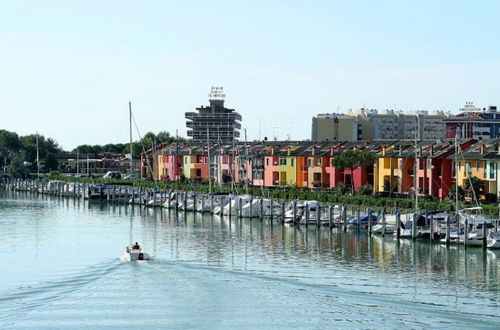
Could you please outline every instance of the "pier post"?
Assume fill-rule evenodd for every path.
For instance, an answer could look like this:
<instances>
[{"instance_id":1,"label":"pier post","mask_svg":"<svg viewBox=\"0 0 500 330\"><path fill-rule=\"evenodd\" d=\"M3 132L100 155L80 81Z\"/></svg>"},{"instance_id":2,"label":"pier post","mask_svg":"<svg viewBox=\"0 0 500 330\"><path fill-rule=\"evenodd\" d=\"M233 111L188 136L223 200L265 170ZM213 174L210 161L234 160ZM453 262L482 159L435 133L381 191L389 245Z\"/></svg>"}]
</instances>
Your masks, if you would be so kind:
<instances>
[{"instance_id":1,"label":"pier post","mask_svg":"<svg viewBox=\"0 0 500 330\"><path fill-rule=\"evenodd\" d=\"M210 196L211 200L210 211L211 214L213 214L214 206L214 196L212 193Z\"/></svg>"},{"instance_id":2,"label":"pier post","mask_svg":"<svg viewBox=\"0 0 500 330\"><path fill-rule=\"evenodd\" d=\"M308 226L310 213L309 210L309 204L310 203L306 202L305 207L305 223L306 227Z\"/></svg>"},{"instance_id":3,"label":"pier post","mask_svg":"<svg viewBox=\"0 0 500 330\"><path fill-rule=\"evenodd\" d=\"M449 215L447 216L446 225L446 235L445 240L447 247L450 243L450 241L451 227L450 229L451 223L451 216Z\"/></svg>"},{"instance_id":4,"label":"pier post","mask_svg":"<svg viewBox=\"0 0 500 330\"><path fill-rule=\"evenodd\" d=\"M193 212L196 212L197 210L197 195L195 194L193 194Z\"/></svg>"},{"instance_id":5,"label":"pier post","mask_svg":"<svg viewBox=\"0 0 500 330\"><path fill-rule=\"evenodd\" d=\"M179 193L177 190L175 193L175 209L176 213L178 213L179 203Z\"/></svg>"},{"instance_id":6,"label":"pier post","mask_svg":"<svg viewBox=\"0 0 500 330\"><path fill-rule=\"evenodd\" d=\"M188 211L187 210L187 202L188 196L186 192L184 192L183 197L183 204L184 212Z\"/></svg>"},{"instance_id":7,"label":"pier post","mask_svg":"<svg viewBox=\"0 0 500 330\"><path fill-rule=\"evenodd\" d=\"M372 208L369 208L368 211L368 220L367 218L368 224L368 235L371 235L372 231L372 226L373 212ZM358 219L358 227L359 225L359 217Z\"/></svg>"},{"instance_id":8,"label":"pier post","mask_svg":"<svg viewBox=\"0 0 500 330\"><path fill-rule=\"evenodd\" d=\"M434 242L433 241L434 235L434 217L435 216L431 215L430 220L430 243Z\"/></svg>"},{"instance_id":9,"label":"pier post","mask_svg":"<svg viewBox=\"0 0 500 330\"><path fill-rule=\"evenodd\" d=\"M347 230L347 207L344 203L342 206L342 217L343 227L343 231L346 232Z\"/></svg>"},{"instance_id":10,"label":"pier post","mask_svg":"<svg viewBox=\"0 0 500 330\"><path fill-rule=\"evenodd\" d=\"M271 197L270 202L270 219L272 223L273 217L273 200Z\"/></svg>"},{"instance_id":11,"label":"pier post","mask_svg":"<svg viewBox=\"0 0 500 330\"><path fill-rule=\"evenodd\" d=\"M285 200L282 200L281 205L281 223L284 224L285 218Z\"/></svg>"},{"instance_id":12,"label":"pier post","mask_svg":"<svg viewBox=\"0 0 500 330\"><path fill-rule=\"evenodd\" d=\"M401 230L401 215L399 209L396 209L396 236L398 240L400 238Z\"/></svg>"},{"instance_id":13,"label":"pier post","mask_svg":"<svg viewBox=\"0 0 500 330\"><path fill-rule=\"evenodd\" d=\"M253 194L250 198L249 216L250 219L252 219L253 215Z\"/></svg>"},{"instance_id":14,"label":"pier post","mask_svg":"<svg viewBox=\"0 0 500 330\"><path fill-rule=\"evenodd\" d=\"M482 234L482 248L485 249L486 249L487 245L487 222L485 221L483 221Z\"/></svg>"},{"instance_id":15,"label":"pier post","mask_svg":"<svg viewBox=\"0 0 500 330\"><path fill-rule=\"evenodd\" d=\"M243 214L242 213L243 201L241 195L239 198L239 218L241 219Z\"/></svg>"},{"instance_id":16,"label":"pier post","mask_svg":"<svg viewBox=\"0 0 500 330\"><path fill-rule=\"evenodd\" d=\"M329 207L329 228L331 229L333 226L333 207L331 204Z\"/></svg>"},{"instance_id":17,"label":"pier post","mask_svg":"<svg viewBox=\"0 0 500 330\"><path fill-rule=\"evenodd\" d=\"M468 242L468 219L465 219L464 224L464 247L467 248Z\"/></svg>"},{"instance_id":18,"label":"pier post","mask_svg":"<svg viewBox=\"0 0 500 330\"><path fill-rule=\"evenodd\" d=\"M357 217L356 224L356 229L359 234L360 228L360 208L358 207L356 211L356 219Z\"/></svg>"},{"instance_id":19,"label":"pier post","mask_svg":"<svg viewBox=\"0 0 500 330\"><path fill-rule=\"evenodd\" d=\"M293 220L292 218L292 223L295 224L297 220L297 203L298 202L294 201L292 203L292 214Z\"/></svg>"},{"instance_id":20,"label":"pier post","mask_svg":"<svg viewBox=\"0 0 500 330\"><path fill-rule=\"evenodd\" d=\"M321 204L318 203L317 205L316 212L316 226L318 227L320 226L321 216Z\"/></svg>"},{"instance_id":21,"label":"pier post","mask_svg":"<svg viewBox=\"0 0 500 330\"><path fill-rule=\"evenodd\" d=\"M386 212L385 207L382 211L382 215L381 213L382 219L382 237L385 237L386 229Z\"/></svg>"},{"instance_id":22,"label":"pier post","mask_svg":"<svg viewBox=\"0 0 500 330\"><path fill-rule=\"evenodd\" d=\"M263 203L264 201L263 196L261 196L259 202L260 210L259 217L262 221L264 215L263 214ZM272 213L272 208L271 211Z\"/></svg>"},{"instance_id":23,"label":"pier post","mask_svg":"<svg viewBox=\"0 0 500 330\"><path fill-rule=\"evenodd\" d=\"M416 234L417 224L418 214L416 213L414 213L412 225L412 239L415 240L416 238Z\"/></svg>"},{"instance_id":24,"label":"pier post","mask_svg":"<svg viewBox=\"0 0 500 330\"><path fill-rule=\"evenodd\" d=\"M229 213L228 215L230 220L231 220L232 210L232 195L230 195L229 198ZM224 212L224 208L221 208L221 214L225 213Z\"/></svg>"}]
</instances>

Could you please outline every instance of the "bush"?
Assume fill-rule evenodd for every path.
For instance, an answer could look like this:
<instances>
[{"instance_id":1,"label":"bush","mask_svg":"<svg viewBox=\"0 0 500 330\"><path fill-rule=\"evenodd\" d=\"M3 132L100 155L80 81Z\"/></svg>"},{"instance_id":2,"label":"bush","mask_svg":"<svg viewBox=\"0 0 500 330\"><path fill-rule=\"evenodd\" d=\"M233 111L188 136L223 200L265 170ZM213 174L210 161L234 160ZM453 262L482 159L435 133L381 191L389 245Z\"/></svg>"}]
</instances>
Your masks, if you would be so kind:
<instances>
[{"instance_id":1,"label":"bush","mask_svg":"<svg viewBox=\"0 0 500 330\"><path fill-rule=\"evenodd\" d=\"M371 184L367 184L362 186L358 189L358 194L363 195L372 195L373 189L372 185Z\"/></svg>"},{"instance_id":2,"label":"bush","mask_svg":"<svg viewBox=\"0 0 500 330\"><path fill-rule=\"evenodd\" d=\"M351 186L347 185L342 183L342 184L337 185L331 190L335 193L342 195L348 194L352 192L352 190Z\"/></svg>"}]
</instances>

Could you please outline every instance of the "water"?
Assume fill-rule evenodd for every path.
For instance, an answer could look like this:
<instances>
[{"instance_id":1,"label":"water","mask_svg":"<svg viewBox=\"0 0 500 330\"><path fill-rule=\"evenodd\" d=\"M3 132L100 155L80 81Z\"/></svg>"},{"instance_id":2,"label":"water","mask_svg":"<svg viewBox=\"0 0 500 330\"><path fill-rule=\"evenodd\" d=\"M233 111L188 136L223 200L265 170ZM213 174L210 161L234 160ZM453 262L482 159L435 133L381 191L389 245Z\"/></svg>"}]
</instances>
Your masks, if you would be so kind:
<instances>
[{"instance_id":1,"label":"water","mask_svg":"<svg viewBox=\"0 0 500 330\"><path fill-rule=\"evenodd\" d=\"M373 237L309 227L289 227L267 221L223 218L191 213L176 215L165 210L126 206L114 206L77 200L0 191L0 232L4 248L0 250L0 329L113 328L119 329L168 328L335 328L462 327L500 327L500 252L444 246L427 242L396 241L391 237ZM118 259L127 243L138 240L145 251L155 257L149 264L123 263Z\"/></svg>"}]
</instances>

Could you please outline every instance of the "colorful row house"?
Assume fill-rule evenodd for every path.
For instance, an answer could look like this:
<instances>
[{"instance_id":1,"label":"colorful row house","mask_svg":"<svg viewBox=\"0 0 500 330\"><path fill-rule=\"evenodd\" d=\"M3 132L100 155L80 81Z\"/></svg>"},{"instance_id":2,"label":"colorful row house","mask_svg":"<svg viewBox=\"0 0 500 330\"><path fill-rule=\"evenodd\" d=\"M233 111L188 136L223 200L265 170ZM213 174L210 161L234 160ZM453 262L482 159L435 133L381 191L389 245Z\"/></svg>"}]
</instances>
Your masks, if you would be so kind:
<instances>
[{"instance_id":1,"label":"colorful row house","mask_svg":"<svg viewBox=\"0 0 500 330\"><path fill-rule=\"evenodd\" d=\"M500 186L497 182L500 176L500 142L493 140L484 141L462 140L457 144L452 138L440 141L425 141L395 140L350 142L272 141L253 142L222 146L216 145L210 146L210 150L202 144L182 142L162 145L143 154L141 160L143 178L151 177L157 180L176 181L184 178L195 183L208 181L210 177L214 183L231 183L261 187L293 187L311 189L332 189L342 184L352 186L355 192L365 185L371 185L374 194L392 194L413 196L417 193L443 199L448 197L451 188L456 182L462 189L466 187L468 178L475 177L482 181L481 198L496 199L500 194ZM375 157L375 163L353 169L337 169L334 165L334 158L348 150L356 150L373 153Z\"/></svg>"}]
</instances>

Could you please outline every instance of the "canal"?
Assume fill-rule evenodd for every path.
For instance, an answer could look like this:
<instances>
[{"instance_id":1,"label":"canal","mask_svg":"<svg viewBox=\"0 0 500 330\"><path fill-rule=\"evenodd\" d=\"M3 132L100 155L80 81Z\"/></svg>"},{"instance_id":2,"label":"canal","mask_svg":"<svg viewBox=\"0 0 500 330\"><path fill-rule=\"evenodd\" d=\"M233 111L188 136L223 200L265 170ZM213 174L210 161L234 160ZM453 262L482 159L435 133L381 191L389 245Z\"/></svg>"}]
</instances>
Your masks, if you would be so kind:
<instances>
[{"instance_id":1,"label":"canal","mask_svg":"<svg viewBox=\"0 0 500 330\"><path fill-rule=\"evenodd\" d=\"M500 251L432 244L428 241L395 240L392 236L381 237L332 229L283 225L278 222L232 218L170 211L166 209L126 205L108 205L104 203L0 190L0 230L3 246L0 250L0 328L52 329L57 328L159 328L318 328L351 327L358 328L395 327L500 327ZM146 264L124 263L118 258L129 243L136 241L155 259Z\"/></svg>"}]
</instances>

